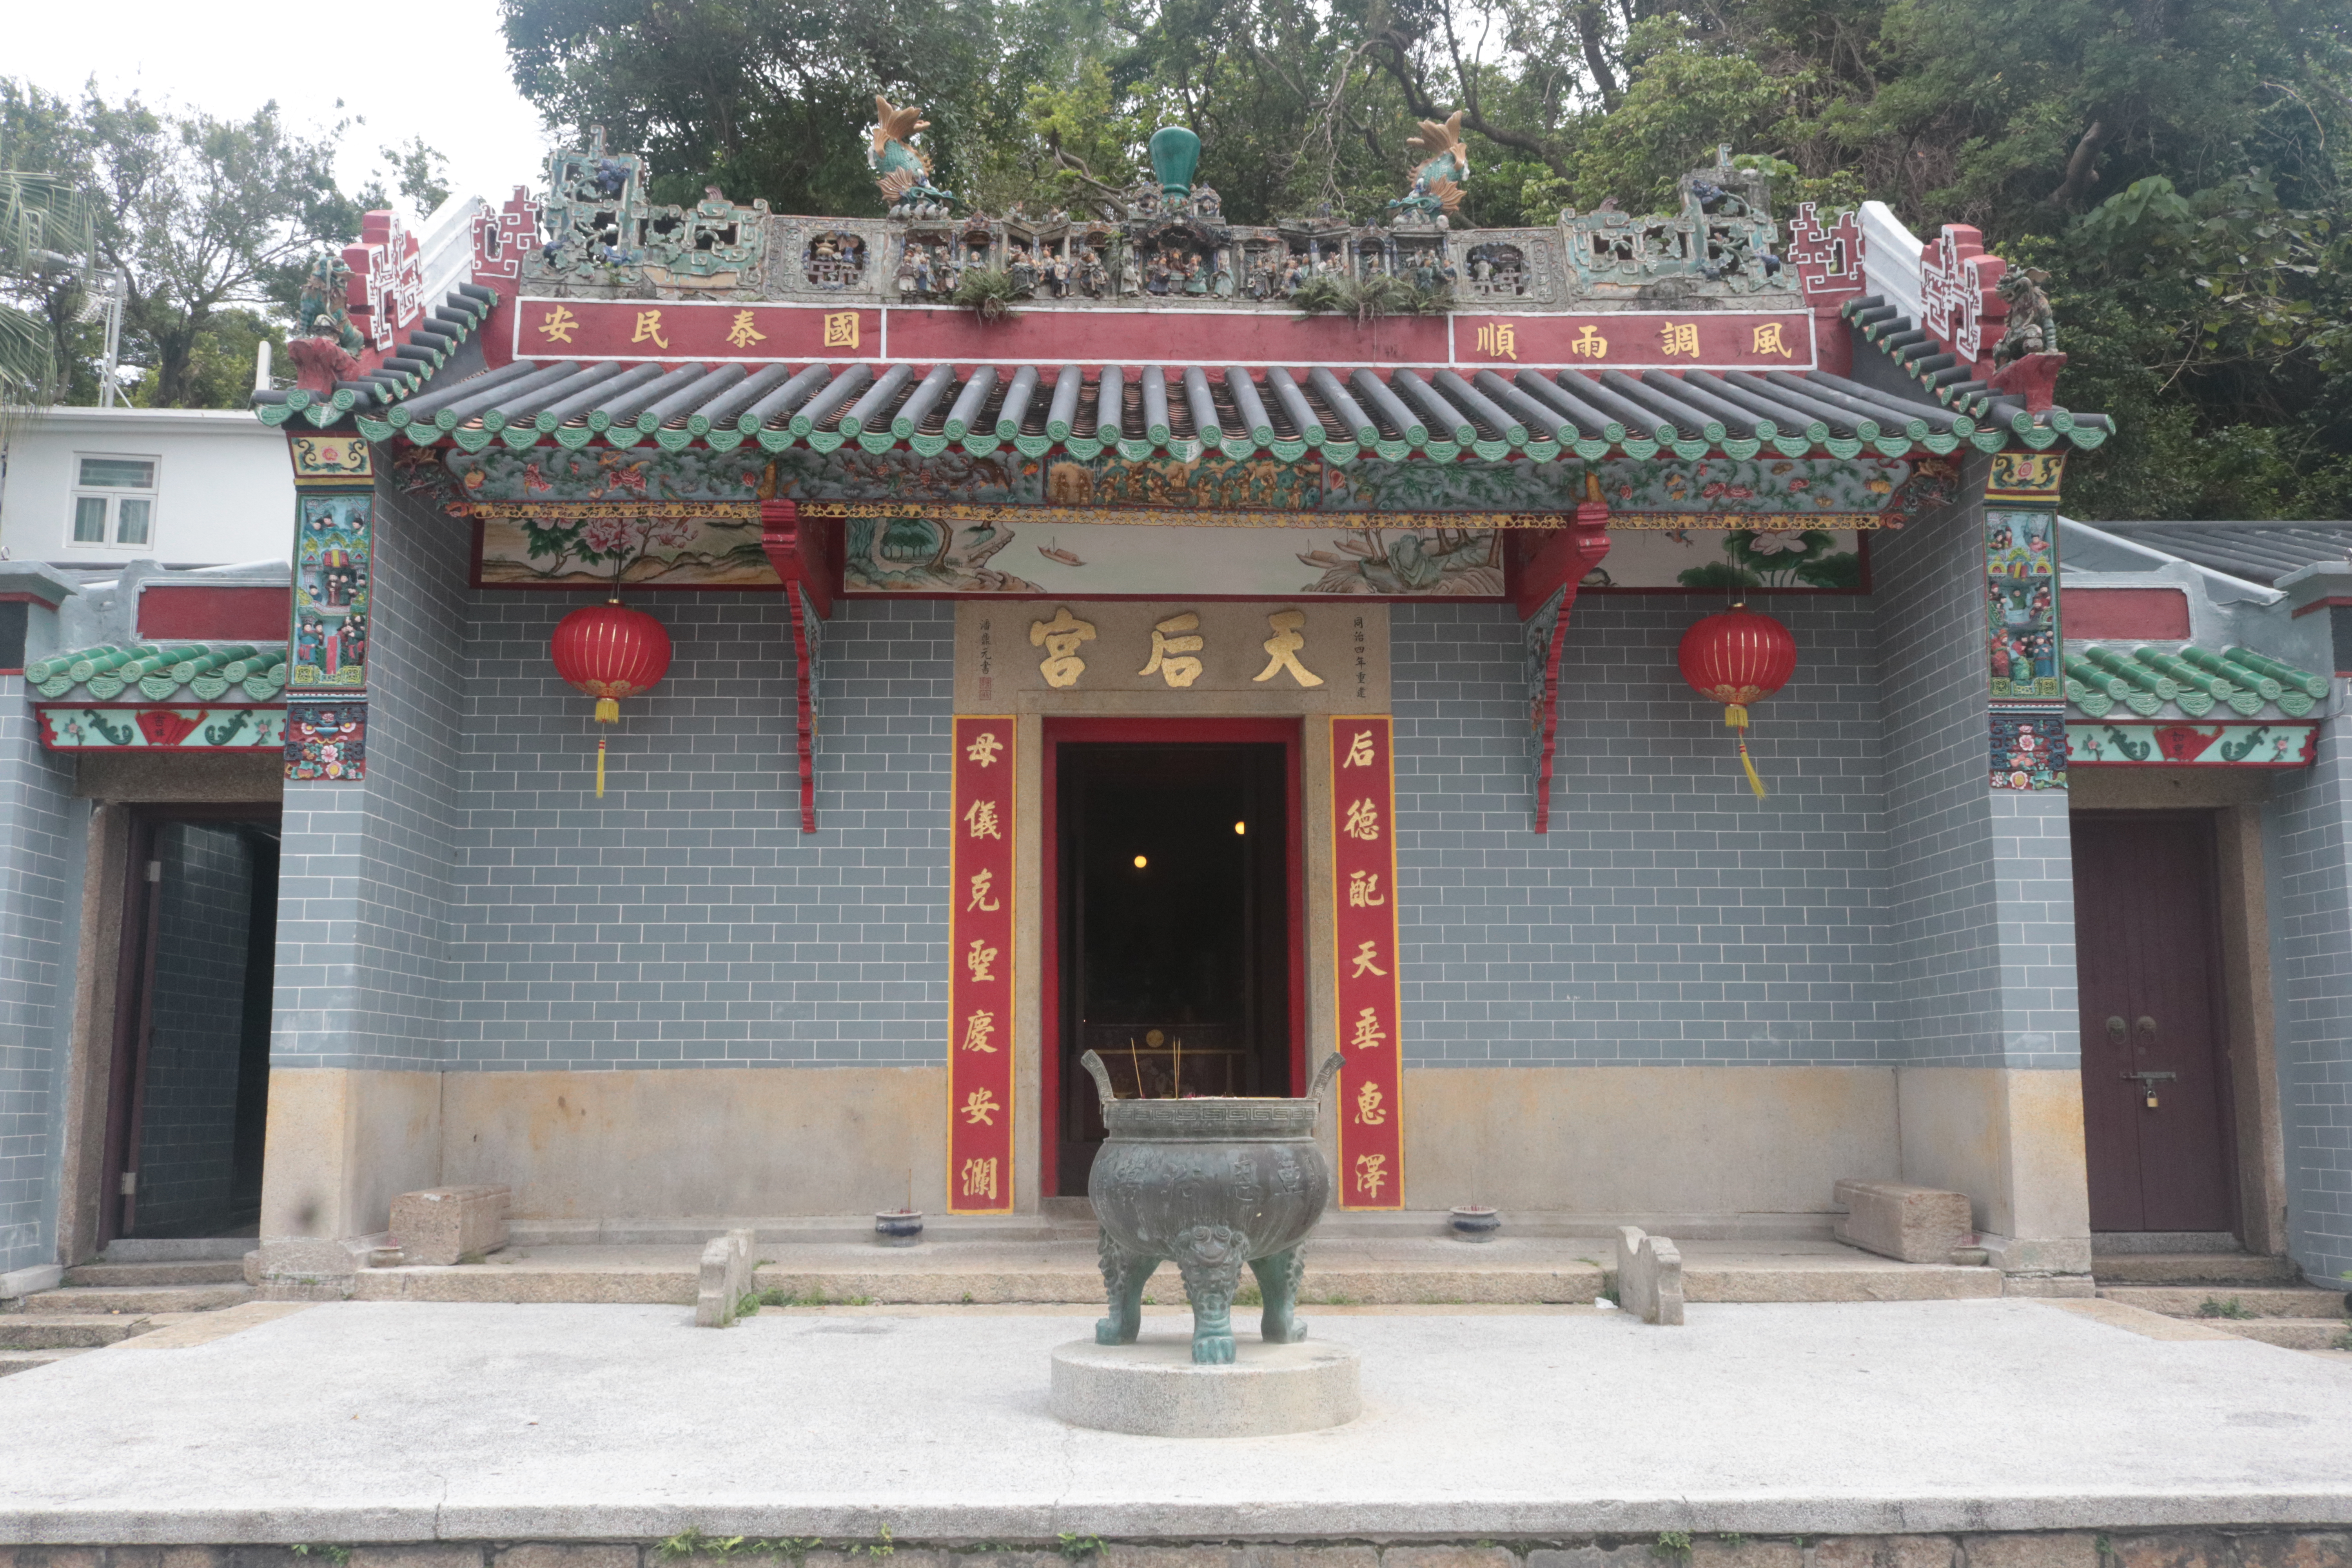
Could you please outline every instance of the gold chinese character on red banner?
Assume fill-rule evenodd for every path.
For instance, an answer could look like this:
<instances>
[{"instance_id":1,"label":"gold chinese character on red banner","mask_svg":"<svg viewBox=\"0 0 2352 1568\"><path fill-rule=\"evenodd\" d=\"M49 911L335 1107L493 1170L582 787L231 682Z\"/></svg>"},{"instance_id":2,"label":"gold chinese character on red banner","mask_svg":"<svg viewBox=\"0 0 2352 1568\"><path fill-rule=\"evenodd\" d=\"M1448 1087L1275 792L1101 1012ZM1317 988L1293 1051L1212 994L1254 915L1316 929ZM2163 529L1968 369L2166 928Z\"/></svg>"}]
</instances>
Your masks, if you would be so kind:
<instances>
[{"instance_id":1,"label":"gold chinese character on red banner","mask_svg":"<svg viewBox=\"0 0 2352 1568\"><path fill-rule=\"evenodd\" d=\"M967 1019L965 1032L960 1049L992 1054L997 1049L990 1041L995 1027L993 1012L986 1010L974 1010Z\"/></svg>"},{"instance_id":2,"label":"gold chinese character on red banner","mask_svg":"<svg viewBox=\"0 0 2352 1568\"><path fill-rule=\"evenodd\" d=\"M1661 326L1662 352L1668 357L1685 355L1696 359L1700 357L1697 323L1676 323L1669 321Z\"/></svg>"},{"instance_id":3,"label":"gold chinese character on red banner","mask_svg":"<svg viewBox=\"0 0 2352 1568\"><path fill-rule=\"evenodd\" d=\"M1013 1041L1017 1038L1014 992L1016 779L1013 719L956 717L949 753L953 785L949 817L952 827L949 887L961 894L950 900L948 1030L948 1210L953 1213L1003 1213L1012 1207L1016 1100Z\"/></svg>"},{"instance_id":4,"label":"gold chinese character on red banner","mask_svg":"<svg viewBox=\"0 0 2352 1568\"><path fill-rule=\"evenodd\" d=\"M670 345L663 333L660 310L636 311L635 329L631 340L632 343L650 341L659 347L667 350Z\"/></svg>"},{"instance_id":5,"label":"gold chinese character on red banner","mask_svg":"<svg viewBox=\"0 0 2352 1568\"><path fill-rule=\"evenodd\" d=\"M860 345L858 314L855 311L827 313L824 318L823 347L857 349Z\"/></svg>"},{"instance_id":6,"label":"gold chinese character on red banner","mask_svg":"<svg viewBox=\"0 0 2352 1568\"><path fill-rule=\"evenodd\" d=\"M1075 686L1087 666L1077 651L1083 643L1097 638L1095 626L1074 616L1066 605L1063 605L1051 621L1035 621L1030 625L1029 638L1033 647L1042 647L1048 656L1040 663L1040 670L1048 686L1058 689Z\"/></svg>"},{"instance_id":7,"label":"gold chinese character on red banner","mask_svg":"<svg viewBox=\"0 0 2352 1568\"><path fill-rule=\"evenodd\" d=\"M732 347L744 348L765 340L766 334L757 330L753 323L753 312L749 310L740 310L735 312L732 323L727 334L727 340Z\"/></svg>"},{"instance_id":8,"label":"gold chinese character on red banner","mask_svg":"<svg viewBox=\"0 0 2352 1568\"><path fill-rule=\"evenodd\" d=\"M961 1195L965 1198L984 1198L992 1205L998 1199L998 1161L995 1157L981 1158L965 1159L961 1168Z\"/></svg>"},{"instance_id":9,"label":"gold chinese character on red banner","mask_svg":"<svg viewBox=\"0 0 2352 1568\"><path fill-rule=\"evenodd\" d=\"M1511 323L1487 323L1477 326L1475 341L1477 352L1496 357L1517 359L1515 329Z\"/></svg>"},{"instance_id":10,"label":"gold chinese character on red banner","mask_svg":"<svg viewBox=\"0 0 2352 1568\"><path fill-rule=\"evenodd\" d=\"M1751 352L1757 354L1777 353L1785 358L1793 358L1793 350L1785 342L1783 323L1771 322L1755 326L1753 332Z\"/></svg>"},{"instance_id":11,"label":"gold chinese character on red banner","mask_svg":"<svg viewBox=\"0 0 2352 1568\"><path fill-rule=\"evenodd\" d=\"M1580 357L1600 360L1607 358L1609 352L1609 341L1599 333L1595 325L1587 322L1582 328L1579 336L1570 345L1571 353Z\"/></svg>"},{"instance_id":12,"label":"gold chinese character on red banner","mask_svg":"<svg viewBox=\"0 0 2352 1568\"><path fill-rule=\"evenodd\" d=\"M1352 802L1348 807L1342 831L1351 837L1369 842L1378 841L1381 836L1378 805L1367 796Z\"/></svg>"},{"instance_id":13,"label":"gold chinese character on red banner","mask_svg":"<svg viewBox=\"0 0 2352 1568\"><path fill-rule=\"evenodd\" d=\"M579 319L565 306L559 303L545 314L539 324L539 329L546 339L570 345L579 329Z\"/></svg>"}]
</instances>

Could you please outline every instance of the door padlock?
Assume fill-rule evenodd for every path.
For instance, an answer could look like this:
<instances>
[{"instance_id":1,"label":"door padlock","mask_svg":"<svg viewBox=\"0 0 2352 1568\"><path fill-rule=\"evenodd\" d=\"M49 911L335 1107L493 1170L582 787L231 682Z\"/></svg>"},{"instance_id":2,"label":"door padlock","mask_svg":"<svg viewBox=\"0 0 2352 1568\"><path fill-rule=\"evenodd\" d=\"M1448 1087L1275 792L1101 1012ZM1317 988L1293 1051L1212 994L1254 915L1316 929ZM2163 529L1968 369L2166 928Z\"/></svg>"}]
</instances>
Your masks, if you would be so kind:
<instances>
[{"instance_id":1,"label":"door padlock","mask_svg":"<svg viewBox=\"0 0 2352 1568\"><path fill-rule=\"evenodd\" d=\"M2145 1109L2157 1110L2159 1106L2157 1086L2159 1082L2174 1081L2179 1077L2176 1071L2124 1071L2121 1075L2125 1079L2137 1081L2143 1091Z\"/></svg>"},{"instance_id":2,"label":"door padlock","mask_svg":"<svg viewBox=\"0 0 2352 1568\"><path fill-rule=\"evenodd\" d=\"M2158 1098L2154 1087L2151 1085L2147 1087L2145 1093L2145 1103L2146 1109L2152 1110L2158 1108Z\"/></svg>"}]
</instances>

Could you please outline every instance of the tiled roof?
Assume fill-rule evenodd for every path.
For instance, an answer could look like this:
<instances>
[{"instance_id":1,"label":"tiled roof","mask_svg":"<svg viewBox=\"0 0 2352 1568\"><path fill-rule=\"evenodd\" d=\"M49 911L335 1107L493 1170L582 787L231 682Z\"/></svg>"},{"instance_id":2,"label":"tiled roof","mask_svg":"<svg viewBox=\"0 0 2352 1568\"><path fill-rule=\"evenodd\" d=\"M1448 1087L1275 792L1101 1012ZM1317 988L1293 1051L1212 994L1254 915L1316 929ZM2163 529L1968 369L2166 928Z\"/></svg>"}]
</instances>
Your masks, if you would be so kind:
<instances>
[{"instance_id":1,"label":"tiled roof","mask_svg":"<svg viewBox=\"0 0 2352 1568\"><path fill-rule=\"evenodd\" d=\"M852 443L875 455L900 447L931 457L952 446L979 456L1006 445L1034 458L1058 447L1084 459L1111 451L1135 461L1162 452L1190 460L1213 450L1235 458L1263 450L1289 462L1316 450L1342 462L1362 452L1389 458L1532 456L1727 457L1948 453L1967 443L1993 451L2009 438L1967 412L1905 400L1825 372L1577 371L1321 368L1297 373L1278 365L1167 369L1153 365L680 364L520 361L479 375L358 405L359 429L374 442L399 433L419 445L446 440L470 452L491 445L632 446L785 448L800 442L824 453Z\"/></svg>"},{"instance_id":2,"label":"tiled roof","mask_svg":"<svg viewBox=\"0 0 2352 1568\"><path fill-rule=\"evenodd\" d=\"M2224 574L2267 585L2297 569L2321 563L2342 563L2352 558L2352 522L2194 521L2126 522L2100 521L2090 526Z\"/></svg>"},{"instance_id":3,"label":"tiled roof","mask_svg":"<svg viewBox=\"0 0 2352 1568\"><path fill-rule=\"evenodd\" d=\"M2218 707L2252 718L2269 707L2289 718L2304 718L2329 693L2330 679L2235 645L2216 651L2187 645L2169 651L2148 647L2130 648L2097 644L2074 644L2063 654L2064 689L2069 703L2092 718L2106 718L2117 706L2142 717L2154 716L2169 707L2190 718L2204 717Z\"/></svg>"},{"instance_id":4,"label":"tiled roof","mask_svg":"<svg viewBox=\"0 0 2352 1568\"><path fill-rule=\"evenodd\" d=\"M270 701L281 695L288 675L286 645L139 644L123 646L108 645L54 655L26 667L25 681L44 699L59 700L79 692L93 700L112 700L130 693L157 702L179 700L184 689L191 698L208 701L222 698L234 687L254 701Z\"/></svg>"},{"instance_id":5,"label":"tiled roof","mask_svg":"<svg viewBox=\"0 0 2352 1568\"><path fill-rule=\"evenodd\" d=\"M360 379L340 382L331 395L300 390L256 392L253 398L255 413L268 425L282 426L299 416L320 428L352 410L383 405L417 391L488 319L499 300L495 290L468 283L457 286L421 323L411 329L377 370Z\"/></svg>"},{"instance_id":6,"label":"tiled roof","mask_svg":"<svg viewBox=\"0 0 2352 1568\"><path fill-rule=\"evenodd\" d=\"M2090 449L2101 445L2114 430L2108 416L2053 407L2037 414L2029 412L2021 402L1992 390L1986 383L1969 378L1969 370L1900 310L1877 295L1848 300L1840 313L1864 341L1875 346L1947 409L1968 415L1993 435L1992 444L1978 443L1986 451L1997 450L2011 437L2031 449L2043 450L2064 439L2076 448Z\"/></svg>"}]
</instances>

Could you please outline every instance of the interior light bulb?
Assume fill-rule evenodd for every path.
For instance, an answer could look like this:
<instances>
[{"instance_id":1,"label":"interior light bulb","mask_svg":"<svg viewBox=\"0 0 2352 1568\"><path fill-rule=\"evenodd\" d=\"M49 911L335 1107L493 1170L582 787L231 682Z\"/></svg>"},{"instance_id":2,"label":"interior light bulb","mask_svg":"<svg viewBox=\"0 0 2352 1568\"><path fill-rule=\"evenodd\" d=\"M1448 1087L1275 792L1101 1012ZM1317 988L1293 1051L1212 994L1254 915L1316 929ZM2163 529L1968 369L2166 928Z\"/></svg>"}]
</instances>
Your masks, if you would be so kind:
<instances>
[{"instance_id":1,"label":"interior light bulb","mask_svg":"<svg viewBox=\"0 0 2352 1568\"><path fill-rule=\"evenodd\" d=\"M1236 821L1234 825L1234 832L1238 836L1245 835L1245 821Z\"/></svg>"},{"instance_id":2,"label":"interior light bulb","mask_svg":"<svg viewBox=\"0 0 2352 1568\"><path fill-rule=\"evenodd\" d=\"M1142 869L1146 868L1148 864L1147 857L1139 854L1133 858L1133 864L1136 868Z\"/></svg>"}]
</instances>

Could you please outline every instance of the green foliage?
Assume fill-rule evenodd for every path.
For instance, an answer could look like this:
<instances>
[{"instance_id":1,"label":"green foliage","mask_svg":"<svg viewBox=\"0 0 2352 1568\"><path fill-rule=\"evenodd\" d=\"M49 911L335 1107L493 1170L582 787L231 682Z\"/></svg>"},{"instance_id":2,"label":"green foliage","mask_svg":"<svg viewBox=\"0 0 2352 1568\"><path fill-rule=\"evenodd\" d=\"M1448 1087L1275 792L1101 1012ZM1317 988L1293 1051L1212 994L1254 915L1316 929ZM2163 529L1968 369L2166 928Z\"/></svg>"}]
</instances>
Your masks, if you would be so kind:
<instances>
[{"instance_id":1,"label":"green foliage","mask_svg":"<svg viewBox=\"0 0 2352 1568\"><path fill-rule=\"evenodd\" d=\"M982 324L1014 320L1013 303L1021 297L1009 272L1002 268L975 268L963 272L950 300L954 305L971 310Z\"/></svg>"},{"instance_id":2,"label":"green foliage","mask_svg":"<svg viewBox=\"0 0 2352 1568\"><path fill-rule=\"evenodd\" d=\"M1108 1548L1099 1534L1064 1531L1059 1534L1057 1550L1066 1560L1075 1563L1103 1554Z\"/></svg>"},{"instance_id":3,"label":"green foliage","mask_svg":"<svg viewBox=\"0 0 2352 1568\"><path fill-rule=\"evenodd\" d=\"M2240 1321L2252 1319L2256 1315L2245 1307L2240 1299L2234 1296L2225 1300L2210 1297L2199 1306L2197 1314L2200 1318Z\"/></svg>"},{"instance_id":4,"label":"green foliage","mask_svg":"<svg viewBox=\"0 0 2352 1568\"><path fill-rule=\"evenodd\" d=\"M324 1556L338 1568L344 1568L352 1557L352 1550L349 1546L332 1543L295 1543L290 1550L297 1555L307 1557L314 1554Z\"/></svg>"},{"instance_id":5,"label":"green foliage","mask_svg":"<svg viewBox=\"0 0 2352 1568\"><path fill-rule=\"evenodd\" d=\"M1453 307L1453 294L1448 288L1423 289L1401 277L1383 275L1363 279L1321 273L1303 281L1290 300L1302 321L1322 313L1351 315L1362 325L1386 316L1443 314Z\"/></svg>"},{"instance_id":6,"label":"green foliage","mask_svg":"<svg viewBox=\"0 0 2352 1568\"><path fill-rule=\"evenodd\" d=\"M1650 1549L1654 1555L1670 1560L1689 1558L1692 1549L1692 1536L1687 1531L1661 1531Z\"/></svg>"}]
</instances>

